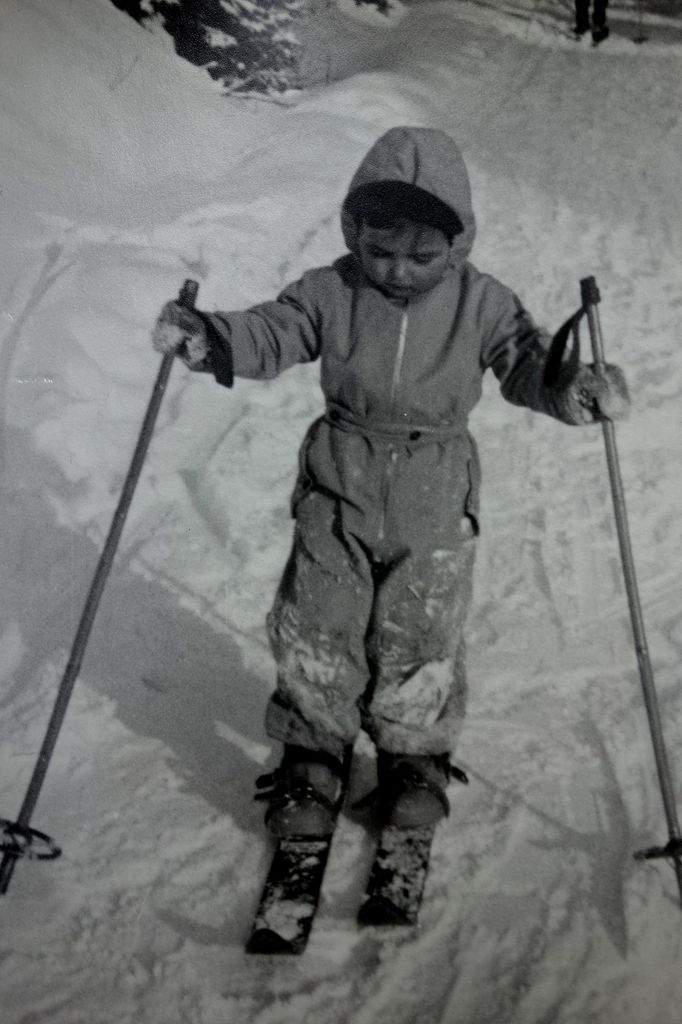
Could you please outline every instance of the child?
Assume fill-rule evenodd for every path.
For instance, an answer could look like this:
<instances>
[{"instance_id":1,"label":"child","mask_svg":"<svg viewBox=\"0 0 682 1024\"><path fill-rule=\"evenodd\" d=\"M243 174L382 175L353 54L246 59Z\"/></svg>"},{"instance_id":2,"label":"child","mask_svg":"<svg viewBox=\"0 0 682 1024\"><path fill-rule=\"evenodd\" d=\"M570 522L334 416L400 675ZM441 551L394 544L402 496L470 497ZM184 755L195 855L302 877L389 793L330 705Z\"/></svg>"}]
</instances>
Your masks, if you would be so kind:
<instances>
[{"instance_id":1,"label":"child","mask_svg":"<svg viewBox=\"0 0 682 1024\"><path fill-rule=\"evenodd\" d=\"M294 364L319 358L326 411L309 429L300 452L300 468L291 506L296 521L293 546L267 623L278 671L277 687L267 709L266 732L285 743L282 765L266 780L267 822L274 834L326 835L333 826L344 756L363 726L377 746L378 787L374 794L384 822L403 827L433 823L447 813L451 747L465 704L463 624L469 602L478 516L479 465L475 444L467 429L468 416L480 397L483 372L492 367L505 398L574 425L622 417L629 399L621 370L609 365L601 377L583 364L570 384L552 390L542 383L549 339L506 286L476 270L468 260L475 232L468 177L460 152L450 137L436 129L395 127L377 140L357 170L342 208L342 227L349 252L330 266L312 269L273 300L240 312L204 314L167 303L153 331L156 350L177 352L192 369L212 371L218 382L230 387L234 376L271 379Z\"/></svg>"}]
</instances>

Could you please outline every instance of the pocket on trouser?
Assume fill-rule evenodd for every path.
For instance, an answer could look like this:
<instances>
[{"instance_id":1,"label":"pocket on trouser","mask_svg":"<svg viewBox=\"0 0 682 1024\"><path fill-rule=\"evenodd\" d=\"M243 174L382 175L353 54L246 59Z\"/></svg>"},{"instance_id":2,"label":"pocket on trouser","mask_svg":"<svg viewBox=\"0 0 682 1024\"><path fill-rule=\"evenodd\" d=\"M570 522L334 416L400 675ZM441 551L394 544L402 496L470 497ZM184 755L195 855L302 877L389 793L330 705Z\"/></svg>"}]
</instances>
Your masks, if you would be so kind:
<instances>
[{"instance_id":1,"label":"pocket on trouser","mask_svg":"<svg viewBox=\"0 0 682 1024\"><path fill-rule=\"evenodd\" d=\"M295 518L299 506L302 501L314 488L314 481L308 466L308 456L313 443L317 427L322 420L318 419L311 424L301 444L298 455L298 472L294 487L289 504L291 517Z\"/></svg>"},{"instance_id":2,"label":"pocket on trouser","mask_svg":"<svg viewBox=\"0 0 682 1024\"><path fill-rule=\"evenodd\" d=\"M480 462L476 443L473 437L469 435L471 453L467 463L467 471L469 484L464 505L464 514L471 522L474 536L478 536L480 532L480 497L481 475Z\"/></svg>"}]
</instances>

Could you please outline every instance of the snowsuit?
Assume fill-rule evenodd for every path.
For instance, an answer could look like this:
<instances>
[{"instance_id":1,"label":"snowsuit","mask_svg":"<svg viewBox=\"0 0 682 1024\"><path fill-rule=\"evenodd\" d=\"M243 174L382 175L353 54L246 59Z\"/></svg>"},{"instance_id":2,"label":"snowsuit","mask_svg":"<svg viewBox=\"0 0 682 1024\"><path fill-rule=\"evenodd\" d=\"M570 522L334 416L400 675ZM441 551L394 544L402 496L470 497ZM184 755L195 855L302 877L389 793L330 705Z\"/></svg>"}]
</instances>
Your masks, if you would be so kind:
<instances>
[{"instance_id":1,"label":"snowsuit","mask_svg":"<svg viewBox=\"0 0 682 1024\"><path fill-rule=\"evenodd\" d=\"M409 302L387 298L365 275L355 254L358 228L344 204L342 224L349 252L332 265L309 271L274 299L243 311L207 315L216 379L227 384L224 364L230 353L235 376L271 379L295 363L319 359L326 411L310 428L300 450L300 469L291 507L296 523L292 550L268 620L269 635L278 670L277 688L267 710L267 733L286 742L339 755L363 725L380 748L395 753L438 754L450 751L465 699L463 624L470 599L475 540L478 529L479 465L475 443L467 429L468 415L480 398L483 373L491 366L505 398L572 423L561 394L545 389L542 382L548 336L536 326L512 291L468 262L475 231L467 173L456 145L446 134L435 130L399 128L387 132L372 148L353 179L349 192L372 181L409 181L439 198L457 213L464 230L454 238L449 266L436 287Z\"/></svg>"}]
</instances>

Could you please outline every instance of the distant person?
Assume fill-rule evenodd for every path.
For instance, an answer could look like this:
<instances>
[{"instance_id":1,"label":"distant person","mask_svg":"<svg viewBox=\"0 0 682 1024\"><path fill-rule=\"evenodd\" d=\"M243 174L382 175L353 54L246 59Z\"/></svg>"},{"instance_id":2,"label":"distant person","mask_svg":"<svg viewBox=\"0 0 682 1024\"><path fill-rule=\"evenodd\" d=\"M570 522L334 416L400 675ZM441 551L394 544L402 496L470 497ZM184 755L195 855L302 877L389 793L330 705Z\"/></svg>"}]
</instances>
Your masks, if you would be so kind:
<instances>
[{"instance_id":1,"label":"distant person","mask_svg":"<svg viewBox=\"0 0 682 1024\"><path fill-rule=\"evenodd\" d=\"M575 0L576 23L573 30L574 34L577 38L582 38L590 29L593 42L597 44L607 38L609 33L606 16L606 10L608 6L608 0L592 0L592 16L590 21L590 0Z\"/></svg>"},{"instance_id":2,"label":"distant person","mask_svg":"<svg viewBox=\"0 0 682 1024\"><path fill-rule=\"evenodd\" d=\"M396 126L376 141L356 172L341 210L347 253L331 265L310 270L274 299L241 311L201 313L172 302L164 306L154 331L155 348L178 354L192 369L209 371L226 387L237 377L271 379L297 363L319 359L327 409L311 426L300 450L300 470L291 505L296 524L293 546L267 625L279 676L267 711L266 732L285 744L282 764L269 778L267 824L276 835L326 836L332 831L344 756L363 725L378 748L377 814L388 824L405 828L431 824L447 813L450 754L465 706L464 620L471 597L474 553L479 525L479 462L467 417L479 400L485 370L492 369L507 400L577 426L625 416L629 402L622 370L610 364L599 372L585 363L560 387L547 387L543 378L550 340L510 289L468 262L476 230L467 172L456 142L437 129Z\"/></svg>"}]
</instances>

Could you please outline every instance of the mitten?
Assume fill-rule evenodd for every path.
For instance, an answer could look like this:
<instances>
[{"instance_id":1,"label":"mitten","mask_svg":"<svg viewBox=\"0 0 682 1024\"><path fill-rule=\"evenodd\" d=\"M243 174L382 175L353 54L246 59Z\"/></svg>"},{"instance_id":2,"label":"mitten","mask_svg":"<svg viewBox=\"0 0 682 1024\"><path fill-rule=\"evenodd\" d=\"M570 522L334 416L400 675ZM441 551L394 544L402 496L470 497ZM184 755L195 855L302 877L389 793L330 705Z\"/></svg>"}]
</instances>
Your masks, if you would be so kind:
<instances>
[{"instance_id":1,"label":"mitten","mask_svg":"<svg viewBox=\"0 0 682 1024\"><path fill-rule=\"evenodd\" d=\"M152 341L155 349L165 354L172 353L179 355L190 368L198 368L205 360L209 352L206 328L202 317L197 312L190 310L174 301L165 304L152 330Z\"/></svg>"},{"instance_id":2,"label":"mitten","mask_svg":"<svg viewBox=\"0 0 682 1024\"><path fill-rule=\"evenodd\" d=\"M587 424L606 419L614 421L627 418L630 408L630 400L627 385L623 371L615 364L604 364L598 372L593 365L581 365L574 378L562 397L565 410L571 421L576 424Z\"/></svg>"}]
</instances>

